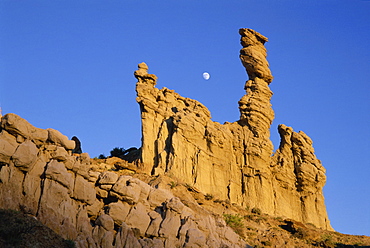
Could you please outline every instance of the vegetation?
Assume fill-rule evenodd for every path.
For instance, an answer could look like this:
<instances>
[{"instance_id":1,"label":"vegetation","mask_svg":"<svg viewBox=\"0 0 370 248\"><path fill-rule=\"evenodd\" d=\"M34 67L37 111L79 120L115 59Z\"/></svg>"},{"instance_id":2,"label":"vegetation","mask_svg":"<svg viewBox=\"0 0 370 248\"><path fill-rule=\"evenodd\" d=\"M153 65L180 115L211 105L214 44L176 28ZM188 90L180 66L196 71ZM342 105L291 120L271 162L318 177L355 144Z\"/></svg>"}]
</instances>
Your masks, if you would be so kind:
<instances>
[{"instance_id":1,"label":"vegetation","mask_svg":"<svg viewBox=\"0 0 370 248\"><path fill-rule=\"evenodd\" d=\"M205 196L205 199L208 200L212 200L214 198L212 194L208 194L208 192Z\"/></svg>"},{"instance_id":2,"label":"vegetation","mask_svg":"<svg viewBox=\"0 0 370 248\"><path fill-rule=\"evenodd\" d=\"M125 155L126 151L124 148L115 147L115 148L110 151L110 156L113 157L117 157L121 158Z\"/></svg>"},{"instance_id":3,"label":"vegetation","mask_svg":"<svg viewBox=\"0 0 370 248\"><path fill-rule=\"evenodd\" d=\"M170 184L169 184L171 189L176 188L174 187L178 186L178 183L174 181L171 181Z\"/></svg>"},{"instance_id":4,"label":"vegetation","mask_svg":"<svg viewBox=\"0 0 370 248\"><path fill-rule=\"evenodd\" d=\"M279 216L280 217L275 217L275 220L279 221L283 221L283 218Z\"/></svg>"},{"instance_id":5,"label":"vegetation","mask_svg":"<svg viewBox=\"0 0 370 248\"><path fill-rule=\"evenodd\" d=\"M110 157L117 157L127 161L131 163L132 162L139 158L140 153L140 149L133 147L127 149L116 147L114 149L110 151Z\"/></svg>"},{"instance_id":6,"label":"vegetation","mask_svg":"<svg viewBox=\"0 0 370 248\"><path fill-rule=\"evenodd\" d=\"M98 157L98 159L106 159L106 156L104 154L100 154Z\"/></svg>"},{"instance_id":7,"label":"vegetation","mask_svg":"<svg viewBox=\"0 0 370 248\"><path fill-rule=\"evenodd\" d=\"M216 199L212 202L217 203L223 203L225 201L218 199Z\"/></svg>"},{"instance_id":8,"label":"vegetation","mask_svg":"<svg viewBox=\"0 0 370 248\"><path fill-rule=\"evenodd\" d=\"M235 232L241 236L245 236L243 234L244 223L243 225L243 217L238 214L232 215L234 214L224 214L224 219L227 225L231 227Z\"/></svg>"},{"instance_id":9,"label":"vegetation","mask_svg":"<svg viewBox=\"0 0 370 248\"><path fill-rule=\"evenodd\" d=\"M320 240L319 244L325 247L334 247L335 243L333 242L333 238L331 234L322 234L321 237L321 242Z\"/></svg>"},{"instance_id":10,"label":"vegetation","mask_svg":"<svg viewBox=\"0 0 370 248\"><path fill-rule=\"evenodd\" d=\"M259 208L253 207L255 208L252 208L251 212L254 214L261 215L262 212L261 211Z\"/></svg>"}]
</instances>

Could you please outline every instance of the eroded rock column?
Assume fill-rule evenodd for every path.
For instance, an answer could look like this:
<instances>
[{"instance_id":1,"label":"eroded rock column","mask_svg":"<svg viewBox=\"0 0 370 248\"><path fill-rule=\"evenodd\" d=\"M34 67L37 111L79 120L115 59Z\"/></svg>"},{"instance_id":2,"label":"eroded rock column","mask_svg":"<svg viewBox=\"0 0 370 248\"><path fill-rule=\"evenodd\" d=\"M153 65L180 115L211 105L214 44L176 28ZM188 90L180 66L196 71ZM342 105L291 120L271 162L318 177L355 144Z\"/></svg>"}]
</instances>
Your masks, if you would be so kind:
<instances>
[{"instance_id":1,"label":"eroded rock column","mask_svg":"<svg viewBox=\"0 0 370 248\"><path fill-rule=\"evenodd\" d=\"M273 146L270 140L270 127L274 118L274 113L270 101L273 93L268 86L272 80L272 76L266 58L267 54L263 43L267 42L267 38L253 30L249 29L240 29L239 32L241 35L241 44L243 47L240 51L240 59L247 72L249 79L245 85L246 94L239 101L240 118L239 123L242 126L246 125L253 134L245 139L246 151L248 157L247 166L251 164L254 168L257 166L265 167L266 163L269 163L270 157L273 151Z\"/></svg>"},{"instance_id":2,"label":"eroded rock column","mask_svg":"<svg viewBox=\"0 0 370 248\"><path fill-rule=\"evenodd\" d=\"M266 212L274 212L275 204L273 197L272 177L271 170L265 165L270 164L271 156L273 152L273 146L270 140L270 129L274 116L270 101L272 96L272 92L268 85L272 82L272 77L266 57L267 55L264 45L268 38L251 29L240 29L239 32L241 36L241 44L243 47L240 51L240 58L242 63L245 68L249 78L246 82L244 88L246 93L239 101L240 120L237 122L238 126L232 125L235 135L234 141L238 143L236 146L243 147L243 154L236 150L237 156L239 161L244 161L240 165L242 173L241 184L243 195L243 205L259 208Z\"/></svg>"}]
</instances>

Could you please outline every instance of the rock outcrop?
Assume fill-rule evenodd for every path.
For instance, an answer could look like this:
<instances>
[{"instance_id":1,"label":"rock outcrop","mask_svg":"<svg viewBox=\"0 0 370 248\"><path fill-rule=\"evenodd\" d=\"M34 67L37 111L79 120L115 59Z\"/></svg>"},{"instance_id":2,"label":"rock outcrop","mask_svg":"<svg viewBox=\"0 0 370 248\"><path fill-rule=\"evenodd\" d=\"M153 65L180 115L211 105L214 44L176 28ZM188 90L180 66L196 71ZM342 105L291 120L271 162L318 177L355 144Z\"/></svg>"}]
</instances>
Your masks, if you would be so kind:
<instances>
[{"instance_id":1,"label":"rock outcrop","mask_svg":"<svg viewBox=\"0 0 370 248\"><path fill-rule=\"evenodd\" d=\"M240 118L237 122L220 124L212 121L210 111L199 102L182 96L167 88L159 89L155 88L157 77L148 73L148 66L144 63L139 64L135 76L138 80L136 85L137 97L141 112L142 126L141 168L145 173L156 175L167 173L179 178L203 192L210 193L221 199L225 199L242 206L259 207L263 212L276 216L283 216L304 222L310 222L323 229L331 229L326 210L322 190L326 180L325 171L320 162L315 156L311 140L302 132L297 133L282 124L279 128L281 143L279 149L273 155L273 146L270 138L270 128L274 115L270 101L272 94L269 85L273 79L266 58L267 54L264 45L268 38L250 29L240 29L242 48L240 52L240 59L249 77L244 88L246 93L239 101Z\"/></svg>"},{"instance_id":2,"label":"rock outcrop","mask_svg":"<svg viewBox=\"0 0 370 248\"><path fill-rule=\"evenodd\" d=\"M75 143L58 131L51 129L45 130L34 127L25 120L14 114L7 114L1 118L0 141L0 208L20 210L36 218L64 238L75 241L77 247L164 247L248 247L242 239L227 226L222 216L213 214L194 203L190 202L186 205L172 193L157 183L152 186L132 176L106 170L97 170L101 167L105 168L103 163L99 165L93 164L87 153L77 155L71 154ZM106 159L122 168L129 168L129 173L135 165L123 166L124 161L117 158Z\"/></svg>"},{"instance_id":3,"label":"rock outcrop","mask_svg":"<svg viewBox=\"0 0 370 248\"><path fill-rule=\"evenodd\" d=\"M142 145L140 149L129 149L124 161L118 158L109 158L104 162L114 164L115 171L105 163L95 164L87 153L81 153L78 144L54 129L38 129L14 113L0 117L0 208L21 210L35 217L66 239L74 240L78 247L249 247L246 243L227 226L220 212L212 211L185 194L169 190L169 185L175 186L179 180L190 190L228 204L228 208L241 206L245 209L259 209L266 214L312 224L323 229L332 230L327 214L322 189L326 182L325 170L315 155L311 139L303 132L294 132L292 128L282 125L278 128L281 138L280 146L274 154L270 134L270 127L274 117L270 101L272 94L269 85L273 79L266 58L265 42L267 38L250 29L240 29L241 43L240 59L249 77L244 86L245 94L239 101L240 119L234 122L221 124L212 121L210 111L198 101L183 97L172 90L155 88L157 76L148 73L148 66L143 62L135 72L137 99L140 106L142 122ZM159 179L170 175L175 181L163 185Z\"/></svg>"}]
</instances>

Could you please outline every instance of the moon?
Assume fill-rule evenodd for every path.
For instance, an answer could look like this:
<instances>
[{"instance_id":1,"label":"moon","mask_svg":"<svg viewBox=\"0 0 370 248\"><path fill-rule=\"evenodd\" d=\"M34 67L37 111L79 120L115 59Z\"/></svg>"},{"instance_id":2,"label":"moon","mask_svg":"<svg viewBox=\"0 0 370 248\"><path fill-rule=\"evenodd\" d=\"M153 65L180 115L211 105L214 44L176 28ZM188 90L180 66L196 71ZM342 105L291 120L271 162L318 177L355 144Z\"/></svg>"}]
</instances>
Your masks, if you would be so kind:
<instances>
[{"instance_id":1,"label":"moon","mask_svg":"<svg viewBox=\"0 0 370 248\"><path fill-rule=\"evenodd\" d=\"M203 77L205 80L209 80L210 76L211 75L207 72L205 72L203 73Z\"/></svg>"}]
</instances>

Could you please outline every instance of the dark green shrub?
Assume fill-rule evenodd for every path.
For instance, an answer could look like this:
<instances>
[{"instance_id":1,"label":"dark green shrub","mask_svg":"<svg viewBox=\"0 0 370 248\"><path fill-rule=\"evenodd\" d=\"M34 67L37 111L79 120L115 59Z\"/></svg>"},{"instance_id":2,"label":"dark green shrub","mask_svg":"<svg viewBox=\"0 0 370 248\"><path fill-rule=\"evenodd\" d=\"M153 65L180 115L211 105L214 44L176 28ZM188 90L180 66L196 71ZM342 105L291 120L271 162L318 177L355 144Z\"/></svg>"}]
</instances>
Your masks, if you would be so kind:
<instances>
[{"instance_id":1,"label":"dark green shrub","mask_svg":"<svg viewBox=\"0 0 370 248\"><path fill-rule=\"evenodd\" d=\"M125 154L126 150L123 148L115 147L114 149L110 151L110 153L111 157L115 157L122 158Z\"/></svg>"},{"instance_id":2,"label":"dark green shrub","mask_svg":"<svg viewBox=\"0 0 370 248\"><path fill-rule=\"evenodd\" d=\"M104 154L100 154L98 157L98 159L106 159L106 156Z\"/></svg>"},{"instance_id":3,"label":"dark green shrub","mask_svg":"<svg viewBox=\"0 0 370 248\"><path fill-rule=\"evenodd\" d=\"M251 212L254 214L261 215L262 212L261 211L259 208L253 207L255 208L252 208Z\"/></svg>"},{"instance_id":4,"label":"dark green shrub","mask_svg":"<svg viewBox=\"0 0 370 248\"><path fill-rule=\"evenodd\" d=\"M140 157L140 152L141 150L134 147L133 147L126 149L117 147L110 151L111 157L117 157L127 161L130 163L134 161Z\"/></svg>"},{"instance_id":5,"label":"dark green shrub","mask_svg":"<svg viewBox=\"0 0 370 248\"><path fill-rule=\"evenodd\" d=\"M205 196L205 199L208 200L212 200L213 199L213 195L212 194L208 194L208 192Z\"/></svg>"}]
</instances>

